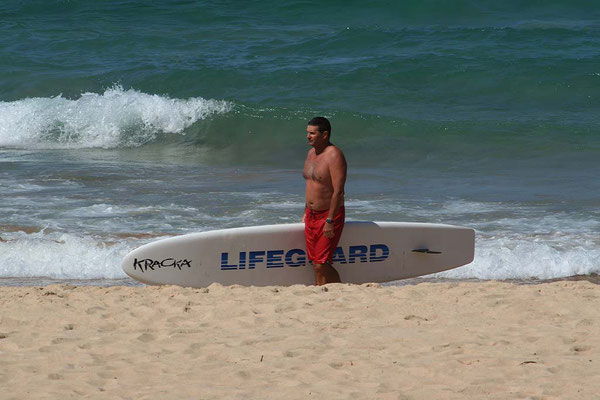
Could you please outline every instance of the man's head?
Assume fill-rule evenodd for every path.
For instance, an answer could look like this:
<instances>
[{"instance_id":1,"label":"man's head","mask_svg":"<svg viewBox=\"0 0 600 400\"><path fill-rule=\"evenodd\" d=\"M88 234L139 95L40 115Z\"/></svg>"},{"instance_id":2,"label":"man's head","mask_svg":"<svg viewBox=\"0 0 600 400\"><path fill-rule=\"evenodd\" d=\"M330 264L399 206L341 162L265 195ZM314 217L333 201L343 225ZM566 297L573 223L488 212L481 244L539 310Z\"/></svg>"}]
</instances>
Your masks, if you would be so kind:
<instances>
[{"instance_id":1,"label":"man's head","mask_svg":"<svg viewBox=\"0 0 600 400\"><path fill-rule=\"evenodd\" d=\"M307 138L310 145L320 147L320 145L329 143L331 132L331 126L329 121L324 117L316 117L311 119L308 123L307 130Z\"/></svg>"},{"instance_id":2,"label":"man's head","mask_svg":"<svg viewBox=\"0 0 600 400\"><path fill-rule=\"evenodd\" d=\"M331 133L331 127L330 123L327 118L323 117L313 117L308 123L309 126L317 126L320 133L328 132L328 137L330 137Z\"/></svg>"}]
</instances>

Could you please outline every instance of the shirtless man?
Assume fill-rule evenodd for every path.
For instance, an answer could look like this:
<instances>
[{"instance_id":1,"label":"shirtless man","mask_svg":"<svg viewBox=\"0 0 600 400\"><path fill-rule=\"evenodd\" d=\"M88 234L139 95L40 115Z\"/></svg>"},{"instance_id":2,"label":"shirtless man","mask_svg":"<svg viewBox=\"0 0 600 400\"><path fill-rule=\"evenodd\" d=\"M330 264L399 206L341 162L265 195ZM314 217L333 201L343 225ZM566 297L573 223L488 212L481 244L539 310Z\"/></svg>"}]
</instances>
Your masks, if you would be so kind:
<instances>
[{"instance_id":1,"label":"shirtless man","mask_svg":"<svg viewBox=\"0 0 600 400\"><path fill-rule=\"evenodd\" d=\"M313 262L316 285L321 285L340 281L339 273L332 267L332 258L342 233L345 219L344 198L344 188L347 170L346 160L341 150L330 142L331 128L329 121L323 117L314 117L307 125L307 136L308 144L313 148L309 150L304 166L303 175L306 181L306 200L305 211L302 220L305 224L305 234L308 258Z\"/></svg>"}]
</instances>

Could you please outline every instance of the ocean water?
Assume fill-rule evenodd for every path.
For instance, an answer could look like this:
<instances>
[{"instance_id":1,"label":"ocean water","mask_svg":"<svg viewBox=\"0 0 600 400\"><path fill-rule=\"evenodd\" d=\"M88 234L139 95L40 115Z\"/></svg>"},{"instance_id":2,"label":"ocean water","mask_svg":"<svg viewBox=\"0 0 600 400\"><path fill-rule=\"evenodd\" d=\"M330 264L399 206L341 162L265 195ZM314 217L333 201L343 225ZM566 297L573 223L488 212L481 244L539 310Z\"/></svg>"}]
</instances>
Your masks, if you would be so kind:
<instances>
[{"instance_id":1,"label":"ocean water","mask_svg":"<svg viewBox=\"0 0 600 400\"><path fill-rule=\"evenodd\" d=\"M301 170L308 146L305 137L306 121L319 114L332 120L332 141L344 150L349 166L346 194L347 219L356 220L419 221L462 225L476 228L476 253L474 263L436 276L447 279L548 279L600 273L600 9L592 1L536 1L414 0L403 2L281 1L241 2L175 1L12 1L0 3L0 283L87 280L95 282L127 282L119 261L129 251L156 238L221 228L300 221L304 203Z\"/></svg>"}]
</instances>

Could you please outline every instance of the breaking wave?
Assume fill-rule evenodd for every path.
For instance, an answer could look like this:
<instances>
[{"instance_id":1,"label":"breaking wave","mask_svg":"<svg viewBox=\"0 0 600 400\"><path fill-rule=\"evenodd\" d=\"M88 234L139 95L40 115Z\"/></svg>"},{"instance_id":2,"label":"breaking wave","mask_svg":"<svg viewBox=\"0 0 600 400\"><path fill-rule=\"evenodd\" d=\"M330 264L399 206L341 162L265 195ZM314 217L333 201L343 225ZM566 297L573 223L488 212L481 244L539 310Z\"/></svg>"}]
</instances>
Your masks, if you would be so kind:
<instances>
[{"instance_id":1,"label":"breaking wave","mask_svg":"<svg viewBox=\"0 0 600 400\"><path fill-rule=\"evenodd\" d=\"M147 94L133 89L124 90L121 86L115 85L101 94L93 93L83 93L79 98L74 100L59 96L48 98L30 98L9 102L0 102L0 146L33 149L78 148L100 148L137 147L155 140L159 134L185 134L185 129L197 122L216 114L228 113L234 107L230 102L197 97L186 99L176 99L158 95Z\"/></svg>"}]
</instances>

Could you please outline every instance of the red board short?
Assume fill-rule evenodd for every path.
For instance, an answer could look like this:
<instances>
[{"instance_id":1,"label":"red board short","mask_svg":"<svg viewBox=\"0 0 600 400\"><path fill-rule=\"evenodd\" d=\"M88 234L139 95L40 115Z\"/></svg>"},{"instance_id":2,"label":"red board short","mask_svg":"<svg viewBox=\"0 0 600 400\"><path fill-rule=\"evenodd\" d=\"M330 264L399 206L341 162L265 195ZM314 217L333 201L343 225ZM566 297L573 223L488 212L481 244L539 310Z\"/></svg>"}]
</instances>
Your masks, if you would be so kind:
<instances>
[{"instance_id":1,"label":"red board short","mask_svg":"<svg viewBox=\"0 0 600 400\"><path fill-rule=\"evenodd\" d=\"M329 210L315 211L308 209L305 210L305 236L308 259L317 264L331 263L332 258L341 236L345 220L345 210L343 206L339 208L334 220L334 237L330 238L324 237L323 230Z\"/></svg>"}]
</instances>

